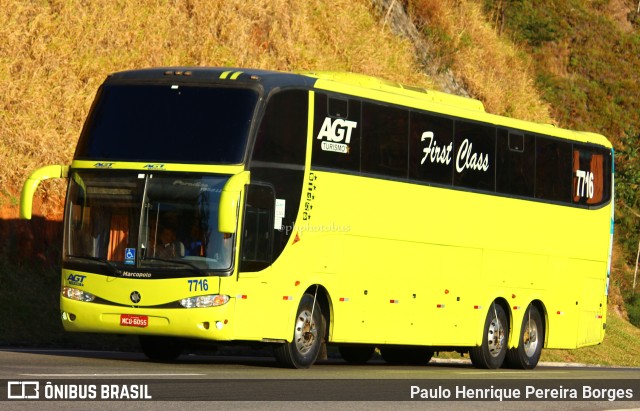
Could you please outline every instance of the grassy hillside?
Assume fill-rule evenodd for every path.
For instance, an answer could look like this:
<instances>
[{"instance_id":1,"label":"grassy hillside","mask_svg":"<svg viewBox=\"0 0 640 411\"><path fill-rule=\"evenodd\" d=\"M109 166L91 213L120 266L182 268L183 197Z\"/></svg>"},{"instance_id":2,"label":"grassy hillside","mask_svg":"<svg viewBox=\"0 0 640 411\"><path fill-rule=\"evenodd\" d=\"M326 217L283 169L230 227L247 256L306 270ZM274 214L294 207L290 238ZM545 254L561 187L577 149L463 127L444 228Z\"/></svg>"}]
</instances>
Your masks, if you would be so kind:
<instances>
[{"instance_id":1,"label":"grassy hillside","mask_svg":"<svg viewBox=\"0 0 640 411\"><path fill-rule=\"evenodd\" d=\"M429 80L418 73L413 62L411 46L382 28L370 13L367 2L363 0L312 0L200 1L144 0L135 2L119 0L94 0L87 2L57 0L47 1L31 1L5 0L0 11L0 95L0 187L4 187L4 195L14 194L28 172L38 166L51 163L69 163L83 122L97 88L106 75L114 71L152 66L181 65L254 67L281 70L303 69L348 70L428 86ZM58 194L59 186L46 193L51 195Z\"/></svg>"},{"instance_id":2,"label":"grassy hillside","mask_svg":"<svg viewBox=\"0 0 640 411\"><path fill-rule=\"evenodd\" d=\"M533 7L531 1L451 0L258 0L251 1L163 0L22 1L2 0L0 4L0 231L3 235L0 245L0 308L10 310L15 321L3 325L1 343L39 344L76 342L75 336L61 334L55 307L59 251L59 227L42 231L42 227L17 223L17 194L27 174L43 164L69 163L85 116L99 84L109 72L142 67L176 65L252 67L281 70L341 70L358 72L423 87L443 88L441 77L450 76L471 95L482 100L489 112L523 119L600 132L611 137L621 151L620 178L626 184L616 187L626 205L636 209L635 184L640 186L640 153L637 149L639 95L634 75L638 71L638 17L629 11L630 0L544 0L545 7ZM615 291L611 299L610 328L605 345L590 351L545 353L584 362L588 359L613 363L638 364L627 353L637 353L638 330L625 322L621 299ZM628 289L630 255L640 227L629 213L620 213L615 265L613 290ZM46 182L40 190L41 203L35 210L52 221L59 218L64 186L59 182ZM28 300L19 297L37 292L52 311L34 319ZM28 319L41 322L26 330L21 325Z\"/></svg>"}]
</instances>

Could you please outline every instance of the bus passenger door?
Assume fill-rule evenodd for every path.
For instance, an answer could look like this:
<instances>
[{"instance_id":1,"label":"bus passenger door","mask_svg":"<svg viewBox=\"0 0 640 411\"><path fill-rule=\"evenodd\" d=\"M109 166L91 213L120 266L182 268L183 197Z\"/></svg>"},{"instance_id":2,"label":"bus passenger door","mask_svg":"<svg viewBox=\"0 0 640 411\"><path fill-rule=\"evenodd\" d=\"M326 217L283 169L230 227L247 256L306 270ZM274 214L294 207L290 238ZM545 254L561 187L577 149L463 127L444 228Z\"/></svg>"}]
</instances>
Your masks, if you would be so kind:
<instances>
[{"instance_id":1,"label":"bus passenger door","mask_svg":"<svg viewBox=\"0 0 640 411\"><path fill-rule=\"evenodd\" d=\"M236 339L259 340L266 337L268 314L268 278L272 261L273 234L275 205L275 195L271 186L253 184L247 186L245 207L240 240L239 267L237 286L235 315L236 321Z\"/></svg>"}]
</instances>

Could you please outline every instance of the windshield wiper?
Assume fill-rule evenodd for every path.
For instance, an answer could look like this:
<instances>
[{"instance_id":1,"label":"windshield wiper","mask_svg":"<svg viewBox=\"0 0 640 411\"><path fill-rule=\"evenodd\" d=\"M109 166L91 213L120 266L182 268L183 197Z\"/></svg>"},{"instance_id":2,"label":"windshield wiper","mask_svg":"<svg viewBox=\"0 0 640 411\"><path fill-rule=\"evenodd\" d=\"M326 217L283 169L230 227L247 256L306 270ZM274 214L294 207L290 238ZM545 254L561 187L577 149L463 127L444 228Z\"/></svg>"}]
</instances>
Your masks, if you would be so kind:
<instances>
[{"instance_id":1,"label":"windshield wiper","mask_svg":"<svg viewBox=\"0 0 640 411\"><path fill-rule=\"evenodd\" d=\"M176 264L179 265L184 265L190 267L193 271L197 272L201 276L208 276L211 274L207 271L206 271L192 263L182 260L178 260L168 259L153 257L147 257L142 261L157 261Z\"/></svg>"},{"instance_id":2,"label":"windshield wiper","mask_svg":"<svg viewBox=\"0 0 640 411\"><path fill-rule=\"evenodd\" d=\"M109 267L112 272L116 276L121 276L123 271L114 264L108 260L104 258L91 256L81 255L83 256L75 255L69 255L66 257L71 258L83 259L87 260L96 261L102 263L108 267Z\"/></svg>"}]
</instances>

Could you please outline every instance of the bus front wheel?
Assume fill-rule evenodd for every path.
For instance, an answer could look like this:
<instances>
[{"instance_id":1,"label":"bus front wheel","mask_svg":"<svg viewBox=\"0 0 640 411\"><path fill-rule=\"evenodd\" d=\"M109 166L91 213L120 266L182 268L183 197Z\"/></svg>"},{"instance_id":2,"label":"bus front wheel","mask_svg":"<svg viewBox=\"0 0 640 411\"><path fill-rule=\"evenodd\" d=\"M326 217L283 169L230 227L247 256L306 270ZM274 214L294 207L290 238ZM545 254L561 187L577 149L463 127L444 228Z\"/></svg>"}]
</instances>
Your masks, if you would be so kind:
<instances>
[{"instance_id":1,"label":"bus front wheel","mask_svg":"<svg viewBox=\"0 0 640 411\"><path fill-rule=\"evenodd\" d=\"M511 368L522 369L534 369L540 358L542 349L544 344L544 329L541 315L538 309L533 305L529 305L524 315L521 330L518 347L509 350L506 357L506 365Z\"/></svg>"},{"instance_id":2,"label":"bus front wheel","mask_svg":"<svg viewBox=\"0 0 640 411\"><path fill-rule=\"evenodd\" d=\"M318 356L323 342L324 336L325 323L320 306L311 294L304 294L302 298L298 309L294 327L293 338L291 342L278 345L274 349L274 355L277 361L281 366L289 368L309 368L316 360Z\"/></svg>"},{"instance_id":3,"label":"bus front wheel","mask_svg":"<svg viewBox=\"0 0 640 411\"><path fill-rule=\"evenodd\" d=\"M503 363L506 357L509 334L509 325L507 316L502 306L494 302L491 306L487 315L483 331L483 340L481 346L473 347L469 350L470 357L473 364L476 368L493 369L499 368Z\"/></svg>"}]
</instances>

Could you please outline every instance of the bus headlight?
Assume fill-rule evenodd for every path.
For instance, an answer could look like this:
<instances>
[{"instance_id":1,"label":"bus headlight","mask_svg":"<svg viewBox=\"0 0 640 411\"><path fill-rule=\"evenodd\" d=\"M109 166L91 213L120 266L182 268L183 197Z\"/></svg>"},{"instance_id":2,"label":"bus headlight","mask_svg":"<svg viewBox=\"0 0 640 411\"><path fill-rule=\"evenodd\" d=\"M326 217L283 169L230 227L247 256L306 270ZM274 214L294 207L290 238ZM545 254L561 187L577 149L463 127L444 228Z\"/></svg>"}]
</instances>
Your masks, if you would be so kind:
<instances>
[{"instance_id":1,"label":"bus headlight","mask_svg":"<svg viewBox=\"0 0 640 411\"><path fill-rule=\"evenodd\" d=\"M209 307L220 306L226 304L229 300L229 295L215 295L207 295L194 297L184 298L179 301L182 306L186 308L204 308Z\"/></svg>"},{"instance_id":2,"label":"bus headlight","mask_svg":"<svg viewBox=\"0 0 640 411\"><path fill-rule=\"evenodd\" d=\"M89 302L94 301L95 295L79 289L72 287L64 286L62 289L62 295L67 298L78 301Z\"/></svg>"}]
</instances>

